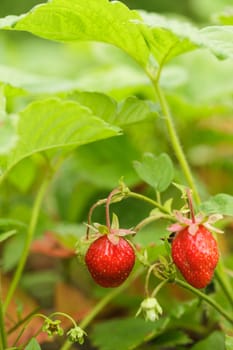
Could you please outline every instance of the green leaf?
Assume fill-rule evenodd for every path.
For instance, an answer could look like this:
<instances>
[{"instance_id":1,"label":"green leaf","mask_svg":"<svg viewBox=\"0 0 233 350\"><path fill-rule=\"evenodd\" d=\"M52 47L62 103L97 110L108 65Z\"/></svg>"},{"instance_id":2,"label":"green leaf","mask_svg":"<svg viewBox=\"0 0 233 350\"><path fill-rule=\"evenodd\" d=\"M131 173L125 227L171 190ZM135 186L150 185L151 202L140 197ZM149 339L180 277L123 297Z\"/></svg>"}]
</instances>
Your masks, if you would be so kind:
<instances>
[{"instance_id":1,"label":"green leaf","mask_svg":"<svg viewBox=\"0 0 233 350\"><path fill-rule=\"evenodd\" d=\"M140 155L132 145L127 137L124 135L117 137L104 140L91 144L86 145L78 149L76 158L74 161L73 165L75 172L79 174L83 180L88 181L92 184L102 188L111 189L117 185L120 178L123 176L128 185L132 186L138 183L138 177L132 166L132 161Z\"/></svg>"},{"instance_id":2,"label":"green leaf","mask_svg":"<svg viewBox=\"0 0 233 350\"><path fill-rule=\"evenodd\" d=\"M99 0L98 2L94 0L73 0L72 3L66 0L54 0L47 3L36 6L29 12L25 15L2 18L0 21L0 28L27 31L44 38L52 40L64 42L87 41L95 41L108 43L120 48L131 56L142 66L146 68L150 71L150 65L154 66L163 64L180 54L199 48L208 48L215 55L220 58L231 57L233 52L232 35L232 30L231 26L226 27L216 26L204 28L200 30L188 22L167 18L160 15L143 12L138 12L130 10L123 4L117 1Z\"/></svg>"},{"instance_id":3,"label":"green leaf","mask_svg":"<svg viewBox=\"0 0 233 350\"><path fill-rule=\"evenodd\" d=\"M28 226L22 222L14 219L3 218L0 218L0 230L5 229L17 228L18 229L24 229Z\"/></svg>"},{"instance_id":4,"label":"green leaf","mask_svg":"<svg viewBox=\"0 0 233 350\"><path fill-rule=\"evenodd\" d=\"M218 331L215 331L205 339L201 341L200 341L191 348L191 350L207 350L212 349L225 350L225 343L224 339L225 337L223 333Z\"/></svg>"},{"instance_id":5,"label":"green leaf","mask_svg":"<svg viewBox=\"0 0 233 350\"><path fill-rule=\"evenodd\" d=\"M4 86L0 86L0 120L1 124L4 119L6 114L6 99L4 93Z\"/></svg>"},{"instance_id":6,"label":"green leaf","mask_svg":"<svg viewBox=\"0 0 233 350\"><path fill-rule=\"evenodd\" d=\"M37 170L36 165L31 158L26 158L21 162L16 165L10 173L8 179L10 183L14 185L17 189L24 193L28 190L33 183L37 174Z\"/></svg>"},{"instance_id":7,"label":"green leaf","mask_svg":"<svg viewBox=\"0 0 233 350\"><path fill-rule=\"evenodd\" d=\"M19 16L17 22L15 17L7 19L1 19L0 26L9 28L10 26L17 30L28 31L36 35L52 40L66 42L73 42L79 40L89 40L109 43L122 49L137 60L140 64L145 65L148 59L149 51L139 28L132 23L132 20L141 18L136 11L131 11L124 5L120 2L110 2L107 0L84 0L86 1L73 0L72 2L64 0L55 0L35 7L28 13L24 16Z\"/></svg>"},{"instance_id":8,"label":"green leaf","mask_svg":"<svg viewBox=\"0 0 233 350\"><path fill-rule=\"evenodd\" d=\"M94 345L98 347L98 349L103 350L117 350L115 349L127 350L131 348L135 348L141 344L146 343L147 338L151 339L160 333L166 326L169 321L168 319L161 319L155 322L147 322L140 318L128 318L124 319L120 319L110 320L106 322L102 322L95 326L91 337Z\"/></svg>"},{"instance_id":9,"label":"green leaf","mask_svg":"<svg viewBox=\"0 0 233 350\"><path fill-rule=\"evenodd\" d=\"M170 329L166 332L165 332L156 339L156 343L157 347L173 347L176 345L183 345L191 343L191 339L188 336L188 335L183 332L179 330L174 330Z\"/></svg>"},{"instance_id":10,"label":"green leaf","mask_svg":"<svg viewBox=\"0 0 233 350\"><path fill-rule=\"evenodd\" d=\"M23 236L19 235L17 235L8 240L4 245L4 248L2 257L3 271L7 272L13 269L21 258L24 247L24 244L25 240Z\"/></svg>"},{"instance_id":11,"label":"green leaf","mask_svg":"<svg viewBox=\"0 0 233 350\"><path fill-rule=\"evenodd\" d=\"M198 29L196 28L187 21L186 22L179 20L169 19L164 16L153 13L149 13L142 11L140 13L143 19L143 21L136 20L135 22L140 28L149 46L152 53L156 59L160 63L158 64L163 64L167 62L177 55L193 50L201 46L201 39L199 35Z\"/></svg>"},{"instance_id":12,"label":"green leaf","mask_svg":"<svg viewBox=\"0 0 233 350\"><path fill-rule=\"evenodd\" d=\"M167 154L163 153L160 156L156 157L152 154L148 153L145 153L142 162L135 161L134 164L135 169L140 178L146 182L156 190L160 192L165 191L171 183L174 175L174 170L172 162L170 158Z\"/></svg>"},{"instance_id":13,"label":"green leaf","mask_svg":"<svg viewBox=\"0 0 233 350\"><path fill-rule=\"evenodd\" d=\"M185 315L194 314L197 309L199 301L198 299L191 299L193 300L186 301L182 303L176 303L171 310L170 315L175 320L176 323L178 318L179 319L183 317Z\"/></svg>"},{"instance_id":14,"label":"green leaf","mask_svg":"<svg viewBox=\"0 0 233 350\"><path fill-rule=\"evenodd\" d=\"M9 154L2 166L2 170L8 171L21 160L38 152L60 149L69 149L101 139L110 137L119 134L120 129L109 125L99 118L93 115L89 109L73 101L64 101L54 98L32 103L24 110L20 113L20 117L18 123L18 141L16 146Z\"/></svg>"},{"instance_id":15,"label":"green leaf","mask_svg":"<svg viewBox=\"0 0 233 350\"><path fill-rule=\"evenodd\" d=\"M221 59L230 57L233 58L233 26L213 26L205 27L200 30L187 21L172 19L156 14L152 13L141 12L141 16L143 17L143 23L138 20L133 21L140 26L143 33L152 53L160 65L165 63L172 59L172 58L184 53L190 51L200 48L207 48L217 57Z\"/></svg>"},{"instance_id":16,"label":"green leaf","mask_svg":"<svg viewBox=\"0 0 233 350\"><path fill-rule=\"evenodd\" d=\"M225 11L221 13L216 15L215 18L218 19L219 22L224 25L233 25L233 8L231 7L232 8L228 8L227 7Z\"/></svg>"},{"instance_id":17,"label":"green leaf","mask_svg":"<svg viewBox=\"0 0 233 350\"><path fill-rule=\"evenodd\" d=\"M17 138L15 130L15 116L13 115L7 115L6 110L6 108L5 87L0 85L0 155L3 155L7 153L15 144L17 140Z\"/></svg>"},{"instance_id":18,"label":"green leaf","mask_svg":"<svg viewBox=\"0 0 233 350\"><path fill-rule=\"evenodd\" d=\"M220 214L224 215L233 216L233 196L227 194L221 193L212 197L208 200L204 202L200 205L200 210L204 212L204 213L208 215L213 214Z\"/></svg>"},{"instance_id":19,"label":"green leaf","mask_svg":"<svg viewBox=\"0 0 233 350\"><path fill-rule=\"evenodd\" d=\"M233 337L231 336L226 335L225 338L225 342L226 350L232 350L233 348Z\"/></svg>"},{"instance_id":20,"label":"green leaf","mask_svg":"<svg viewBox=\"0 0 233 350\"><path fill-rule=\"evenodd\" d=\"M152 119L158 116L158 110L157 106L149 101L145 101L141 100L134 96L130 96L125 100L117 104L115 100L106 95L102 93L90 92L76 92L66 97L73 99L77 101L81 104L91 109L94 115L100 117L110 124L116 125L122 127L126 125L137 123L148 119Z\"/></svg>"},{"instance_id":21,"label":"green leaf","mask_svg":"<svg viewBox=\"0 0 233 350\"><path fill-rule=\"evenodd\" d=\"M117 104L115 100L105 94L96 92L78 92L76 91L75 93L67 94L66 98L74 100L76 101L82 105L87 107L92 110L93 114L99 117L108 122L113 124L112 122L115 118L115 116L117 108Z\"/></svg>"},{"instance_id":22,"label":"green leaf","mask_svg":"<svg viewBox=\"0 0 233 350\"><path fill-rule=\"evenodd\" d=\"M216 26L206 27L200 30L200 33L203 41L203 45L207 48L215 55L220 59L233 58L233 25L231 26Z\"/></svg>"},{"instance_id":23,"label":"green leaf","mask_svg":"<svg viewBox=\"0 0 233 350\"><path fill-rule=\"evenodd\" d=\"M117 113L114 120L112 123L117 125L119 126L123 126L143 121L147 119L152 119L158 116L158 110L156 105L148 101L144 101L140 100L135 97L132 96L128 98L123 102L119 104Z\"/></svg>"},{"instance_id":24,"label":"green leaf","mask_svg":"<svg viewBox=\"0 0 233 350\"><path fill-rule=\"evenodd\" d=\"M29 342L25 348L25 350L41 350L41 348L39 344L35 338L32 338Z\"/></svg>"},{"instance_id":25,"label":"green leaf","mask_svg":"<svg viewBox=\"0 0 233 350\"><path fill-rule=\"evenodd\" d=\"M112 215L111 229L112 228L116 230L120 229L119 228L119 221L118 217L114 212Z\"/></svg>"},{"instance_id":26,"label":"green leaf","mask_svg":"<svg viewBox=\"0 0 233 350\"><path fill-rule=\"evenodd\" d=\"M2 242L6 240L17 233L17 231L15 230L11 230L6 232L0 233L0 242Z\"/></svg>"},{"instance_id":27,"label":"green leaf","mask_svg":"<svg viewBox=\"0 0 233 350\"><path fill-rule=\"evenodd\" d=\"M9 15L9 16L4 17L6 18L1 18L0 21L0 28L9 28L9 29L21 18L25 16L23 15L17 16L13 15Z\"/></svg>"}]
</instances>

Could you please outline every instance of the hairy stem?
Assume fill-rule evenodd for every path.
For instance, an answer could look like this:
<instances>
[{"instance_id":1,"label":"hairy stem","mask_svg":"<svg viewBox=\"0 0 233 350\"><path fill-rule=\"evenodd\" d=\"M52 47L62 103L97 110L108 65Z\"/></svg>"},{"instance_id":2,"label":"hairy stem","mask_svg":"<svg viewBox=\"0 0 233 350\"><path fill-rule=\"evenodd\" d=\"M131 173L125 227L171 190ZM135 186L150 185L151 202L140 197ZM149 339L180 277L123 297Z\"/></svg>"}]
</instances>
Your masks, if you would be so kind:
<instances>
[{"instance_id":1,"label":"hairy stem","mask_svg":"<svg viewBox=\"0 0 233 350\"><path fill-rule=\"evenodd\" d=\"M155 297L160 290L167 282L168 284L168 279L164 279L166 280L161 281L156 287L153 291L151 295L151 297Z\"/></svg>"},{"instance_id":2,"label":"hairy stem","mask_svg":"<svg viewBox=\"0 0 233 350\"><path fill-rule=\"evenodd\" d=\"M200 202L200 198L193 178L192 173L184 153L178 136L176 131L172 117L166 100L164 95L159 86L154 80L152 80L162 111L163 114L165 118L165 121L170 138L170 141L172 145L176 155L184 174L188 184L192 190L193 192L194 197L198 205Z\"/></svg>"},{"instance_id":3,"label":"hairy stem","mask_svg":"<svg viewBox=\"0 0 233 350\"><path fill-rule=\"evenodd\" d=\"M3 313L3 309L2 300L0 300L0 350L3 350L7 348L7 342L5 328L4 324L5 325Z\"/></svg>"},{"instance_id":4,"label":"hairy stem","mask_svg":"<svg viewBox=\"0 0 233 350\"><path fill-rule=\"evenodd\" d=\"M88 221L86 233L86 238L88 241L89 237L90 228L92 217L92 215L95 209L96 208L101 205L105 203L106 203L106 199L100 199L102 200L98 200L90 209L88 215Z\"/></svg>"},{"instance_id":5,"label":"hairy stem","mask_svg":"<svg viewBox=\"0 0 233 350\"><path fill-rule=\"evenodd\" d=\"M150 198L138 193L130 191L128 191L126 195L128 197L129 197L141 200L146 202L152 205L157 208L162 212L166 214L171 215L170 211L168 210L162 205L156 201ZM169 218L172 219L172 216Z\"/></svg>"},{"instance_id":6,"label":"hairy stem","mask_svg":"<svg viewBox=\"0 0 233 350\"><path fill-rule=\"evenodd\" d=\"M194 223L195 225L196 218L195 220L195 215L193 205L192 197L190 189L188 188L186 192L187 192L188 203L189 205L190 213L193 225Z\"/></svg>"},{"instance_id":7,"label":"hairy stem","mask_svg":"<svg viewBox=\"0 0 233 350\"><path fill-rule=\"evenodd\" d=\"M37 223L42 202L46 190L49 183L49 180L47 176L42 183L35 200L34 205L32 209L31 219L29 225L27 235L23 252L20 260L14 275L5 301L3 309L5 313L7 309L16 289L22 275L23 269L24 269L29 252L30 247L34 234Z\"/></svg>"},{"instance_id":8,"label":"hairy stem","mask_svg":"<svg viewBox=\"0 0 233 350\"><path fill-rule=\"evenodd\" d=\"M107 198L106 205L106 225L110 233L111 226L110 213L110 209L109 209L111 202L112 197L116 194L119 193L119 189L117 189L119 188L115 189L111 192Z\"/></svg>"},{"instance_id":9,"label":"hairy stem","mask_svg":"<svg viewBox=\"0 0 233 350\"><path fill-rule=\"evenodd\" d=\"M232 308L233 308L233 297L232 288L229 280L224 270L224 266L222 261L220 260L215 271L215 276L217 280L229 302Z\"/></svg>"},{"instance_id":10,"label":"hairy stem","mask_svg":"<svg viewBox=\"0 0 233 350\"><path fill-rule=\"evenodd\" d=\"M214 300L207 295L200 291L200 290L193 287L184 281L180 280L181 279L176 278L174 282L178 285L188 290L199 297L214 308L219 313L227 320L231 323L233 324L233 316L231 315Z\"/></svg>"}]
</instances>

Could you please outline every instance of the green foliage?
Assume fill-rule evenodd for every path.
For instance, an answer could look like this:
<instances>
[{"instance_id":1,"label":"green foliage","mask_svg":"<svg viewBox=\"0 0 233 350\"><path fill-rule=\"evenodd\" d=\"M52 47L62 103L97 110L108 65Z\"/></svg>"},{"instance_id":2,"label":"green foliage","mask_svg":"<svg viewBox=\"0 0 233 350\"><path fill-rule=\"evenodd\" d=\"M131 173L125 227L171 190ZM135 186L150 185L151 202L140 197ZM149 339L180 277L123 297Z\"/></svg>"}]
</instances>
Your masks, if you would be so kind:
<instances>
[{"instance_id":1,"label":"green foliage","mask_svg":"<svg viewBox=\"0 0 233 350\"><path fill-rule=\"evenodd\" d=\"M39 152L65 148L65 150L69 150L77 146L103 138L119 134L119 129L107 124L99 118L93 115L91 111L85 107L77 103L70 101L62 101L58 99L50 99L33 103L20 113L20 117L17 129L20 136L16 146L9 154L2 164L2 170L8 171L21 160L37 152ZM53 156L55 152L50 152ZM88 125L92 125L91 129ZM47 156L50 155L48 151Z\"/></svg>"},{"instance_id":2,"label":"green foliage","mask_svg":"<svg viewBox=\"0 0 233 350\"><path fill-rule=\"evenodd\" d=\"M102 0L97 3L93 0L89 0L84 3L76 1L71 4L64 0L54 0L46 4L42 4L31 10L28 14L17 17L13 16L1 20L0 24L0 28L19 30L24 30L47 39L64 42L73 42L79 40L86 40L104 42L108 43L120 48L131 56L140 64L150 70L149 57L151 52L159 64L163 64L172 58L176 56L191 50L204 47L210 49L217 57L221 58L232 57L233 49L229 43L232 42L233 30L231 26L222 28L221 26L209 27L199 30L190 24L174 20L169 20L161 16L141 12L141 15L135 11L131 11L120 2L115 2L111 3L106 0ZM101 30L105 27L105 31Z\"/></svg>"},{"instance_id":3,"label":"green foliage","mask_svg":"<svg viewBox=\"0 0 233 350\"><path fill-rule=\"evenodd\" d=\"M227 215L232 216L233 214L233 196L231 196L227 194L217 194L209 199L208 201L202 203L200 207L201 210L207 215L219 213L223 215Z\"/></svg>"},{"instance_id":4,"label":"green foliage","mask_svg":"<svg viewBox=\"0 0 233 350\"><path fill-rule=\"evenodd\" d=\"M77 156L74 162L75 170L79 173L81 177L102 188L108 188L110 189L116 186L123 173L126 182L131 186L138 182L138 177L134 171L132 164L133 160L138 157L138 152L134 146L130 143L128 138L124 136L121 136L116 138L104 140L94 144L90 144L79 148L77 152Z\"/></svg>"},{"instance_id":5,"label":"green foliage","mask_svg":"<svg viewBox=\"0 0 233 350\"><path fill-rule=\"evenodd\" d=\"M194 350L205 350L213 348L213 349L215 348L220 350L224 350L225 349L225 345L224 338L225 340L224 334L218 331L215 331L205 339L201 341L194 345L191 349Z\"/></svg>"},{"instance_id":6,"label":"green foliage","mask_svg":"<svg viewBox=\"0 0 233 350\"><path fill-rule=\"evenodd\" d=\"M87 92L76 92L70 96L71 98L77 100L81 104L89 108L93 111L93 114L100 117L107 122L111 124L119 126L119 127L141 122L148 119L153 119L158 116L156 106L148 101L143 101L133 96L130 97L125 100L120 102L117 104L115 101L104 94Z\"/></svg>"},{"instance_id":7,"label":"green foliage","mask_svg":"<svg viewBox=\"0 0 233 350\"><path fill-rule=\"evenodd\" d=\"M60 288L62 280L65 297L70 296L70 312L88 324L97 313L94 305L98 297L103 297L97 305L98 312L111 301L101 320L88 330L88 338L99 350L136 349L191 348L195 350L232 348L232 338L224 335L229 330L217 313L205 308L199 299L192 298L184 291L167 284L157 297L163 309L163 317L154 323L131 317L142 301L146 278L125 282L130 284L129 291L124 290L116 300L110 299L119 291L106 291L93 285L84 267L78 265L75 258L54 259L52 252L71 250L71 256L85 235L89 208L118 185L122 176L127 187L143 199L147 198L146 203L130 198L112 204L122 227L141 227L136 235L131 237L145 270L159 261L162 274L162 260L171 266L170 243L163 240L170 235L167 228L173 218L171 208L178 209L184 204L179 191L170 185L173 181L184 189L190 181L188 174L196 180L200 194L208 199L196 207L206 214L227 214L230 231L233 210L232 183L233 166L232 157L233 27L231 10L222 11L221 0L188 1L186 7L204 19L205 26L197 25L193 19L182 18L174 14L165 15L131 10L120 1L96 0L53 0L35 7L25 14L0 18L0 181L1 185L0 206L0 237L2 256L1 261L3 273L11 273L18 278L15 288L20 284L28 294L45 304L53 302L48 308L60 309L68 307ZM206 300L213 298L214 303L229 308L223 295L232 285L222 287L221 275L212 294L203 294ZM91 221L105 224L105 201L96 207ZM229 262L233 240L225 235L222 239L227 249L220 254ZM42 237L37 254L28 257L32 240L38 236ZM155 290L160 283L152 268L147 291ZM25 350L40 350L40 344L32 337ZM50 185L45 191L43 202L40 186L48 174ZM193 175L185 167L186 157L190 162ZM215 24L208 23L207 11L212 14ZM174 136L176 130L181 139L182 150ZM73 305L84 306L79 315ZM136 262L135 273L142 273ZM74 288L67 285L64 281L74 284ZM45 232L52 233L49 240ZM211 197L208 193L219 193ZM23 272L27 262L27 272ZM45 260L43 255L49 252Z\"/></svg>"},{"instance_id":8,"label":"green foliage","mask_svg":"<svg viewBox=\"0 0 233 350\"><path fill-rule=\"evenodd\" d=\"M24 243L25 239L19 235L15 236L17 237L13 237L5 243L5 245L2 258L3 267L3 271L6 272L11 271L17 264L22 254L24 246Z\"/></svg>"},{"instance_id":9,"label":"green foliage","mask_svg":"<svg viewBox=\"0 0 233 350\"><path fill-rule=\"evenodd\" d=\"M138 318L125 318L127 319L112 320L107 322L103 322L95 326L92 334L92 338L93 344L102 350L113 350L117 348L124 350L137 348L139 345L144 343L146 339L151 339L159 335L163 330L169 321L166 319L160 319L155 323L151 322L147 322L142 319Z\"/></svg>"},{"instance_id":10,"label":"green foliage","mask_svg":"<svg viewBox=\"0 0 233 350\"><path fill-rule=\"evenodd\" d=\"M25 348L25 350L40 350L41 348L39 344L35 338L32 338L29 342Z\"/></svg>"},{"instance_id":11,"label":"green foliage","mask_svg":"<svg viewBox=\"0 0 233 350\"><path fill-rule=\"evenodd\" d=\"M37 6L25 16L19 16L18 20L14 18L9 18L9 21L4 20L0 25L9 27L13 25L16 30L27 30L36 35L52 40L58 40L63 42L67 41L88 40L106 42L121 48L137 59L139 63L145 65L149 54L147 46L140 34L140 30L130 21L141 18L136 12L130 10L120 2L111 3L106 0L102 0L98 2L91 0L87 2L82 2L76 1L72 3L62 0L55 0L53 2ZM104 32L101 28L105 28Z\"/></svg>"},{"instance_id":12,"label":"green foliage","mask_svg":"<svg viewBox=\"0 0 233 350\"><path fill-rule=\"evenodd\" d=\"M24 229L25 229L26 225L16 220L10 219L2 219L4 218L0 219L0 242L2 242L15 235Z\"/></svg>"},{"instance_id":13,"label":"green foliage","mask_svg":"<svg viewBox=\"0 0 233 350\"><path fill-rule=\"evenodd\" d=\"M12 231L8 231L6 232L0 233L0 242L2 242L6 240L17 233L17 231L15 230L10 230Z\"/></svg>"},{"instance_id":14,"label":"green foliage","mask_svg":"<svg viewBox=\"0 0 233 350\"><path fill-rule=\"evenodd\" d=\"M233 337L226 335L225 340L225 342L226 350L231 350L233 346Z\"/></svg>"},{"instance_id":15,"label":"green foliage","mask_svg":"<svg viewBox=\"0 0 233 350\"><path fill-rule=\"evenodd\" d=\"M157 191L162 192L166 190L171 183L173 179L174 175L174 170L172 162L169 156L164 153L157 157L149 153L145 153L142 162L135 161L134 166L138 174L141 178L143 180L151 186Z\"/></svg>"},{"instance_id":16,"label":"green foliage","mask_svg":"<svg viewBox=\"0 0 233 350\"><path fill-rule=\"evenodd\" d=\"M170 330L170 329L166 332L165 332L160 336L158 336L156 340L157 346L166 347L172 347L182 345L186 345L190 343L191 343L191 339L188 336L188 335L181 331L177 330Z\"/></svg>"},{"instance_id":17,"label":"green foliage","mask_svg":"<svg viewBox=\"0 0 233 350\"><path fill-rule=\"evenodd\" d=\"M231 8L229 8L229 9L224 12L223 12L218 15L217 14L217 18L221 24L226 25L233 25L233 9Z\"/></svg>"}]
</instances>

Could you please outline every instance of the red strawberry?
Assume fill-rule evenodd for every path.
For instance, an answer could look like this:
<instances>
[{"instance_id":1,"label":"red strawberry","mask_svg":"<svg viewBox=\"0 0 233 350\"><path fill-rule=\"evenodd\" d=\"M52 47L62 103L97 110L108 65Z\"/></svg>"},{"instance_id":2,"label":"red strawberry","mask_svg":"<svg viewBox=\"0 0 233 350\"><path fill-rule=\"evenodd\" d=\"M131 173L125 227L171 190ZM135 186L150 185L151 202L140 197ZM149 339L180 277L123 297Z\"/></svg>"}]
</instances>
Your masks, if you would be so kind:
<instances>
[{"instance_id":1,"label":"red strawberry","mask_svg":"<svg viewBox=\"0 0 233 350\"><path fill-rule=\"evenodd\" d=\"M109 239L107 233L94 241L90 246L87 252L85 257L85 261L89 271L96 282L103 287L116 287L122 284L126 280L130 273L134 265L135 261L135 253L132 247L127 240L121 237L118 237L117 241L114 243Z\"/></svg>"},{"instance_id":2,"label":"red strawberry","mask_svg":"<svg viewBox=\"0 0 233 350\"><path fill-rule=\"evenodd\" d=\"M219 256L218 248L216 241L212 235L209 230L202 225L198 225L197 229L194 233L190 233L190 228L186 227L178 232L175 237L172 243L172 257L175 264L182 274L185 279L188 283L196 288L203 288L207 286L210 282L213 276L214 270L218 262Z\"/></svg>"}]
</instances>

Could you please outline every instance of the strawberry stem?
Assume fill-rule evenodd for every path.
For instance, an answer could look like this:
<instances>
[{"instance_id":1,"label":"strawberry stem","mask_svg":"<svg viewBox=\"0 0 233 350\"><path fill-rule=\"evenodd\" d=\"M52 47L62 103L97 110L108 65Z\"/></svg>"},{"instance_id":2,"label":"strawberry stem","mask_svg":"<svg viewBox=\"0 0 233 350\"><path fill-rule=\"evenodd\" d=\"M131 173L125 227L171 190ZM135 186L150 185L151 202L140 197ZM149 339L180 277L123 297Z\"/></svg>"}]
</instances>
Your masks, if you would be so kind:
<instances>
[{"instance_id":1,"label":"strawberry stem","mask_svg":"<svg viewBox=\"0 0 233 350\"><path fill-rule=\"evenodd\" d=\"M155 264L151 265L147 272L146 276L145 285L145 291L146 297L149 297L150 293L149 292L149 280L152 272L155 267Z\"/></svg>"},{"instance_id":2,"label":"strawberry stem","mask_svg":"<svg viewBox=\"0 0 233 350\"><path fill-rule=\"evenodd\" d=\"M187 188L186 193L187 193L188 203L190 211L191 219L192 219L192 223L195 224L196 221L195 216L193 205L193 203L191 191L189 188Z\"/></svg>"},{"instance_id":3,"label":"strawberry stem","mask_svg":"<svg viewBox=\"0 0 233 350\"><path fill-rule=\"evenodd\" d=\"M92 215L95 208L105 203L106 203L106 199L100 199L102 200L98 200L94 205L93 204L89 211L88 216L88 223L86 233L86 238L88 241L89 237L89 233L91 224Z\"/></svg>"},{"instance_id":4,"label":"strawberry stem","mask_svg":"<svg viewBox=\"0 0 233 350\"><path fill-rule=\"evenodd\" d=\"M217 311L227 320L232 324L233 324L233 317L213 299L209 297L209 296L198 289L197 289L193 287L189 284L184 281L180 280L181 279L176 278L174 282L181 287L182 287L188 290L199 297L210 305Z\"/></svg>"},{"instance_id":5,"label":"strawberry stem","mask_svg":"<svg viewBox=\"0 0 233 350\"><path fill-rule=\"evenodd\" d=\"M110 206L112 197L116 194L119 193L119 189L117 188L115 189L111 192L110 193L108 197L107 196L106 207L106 225L108 229L109 233L111 228L110 212L109 208Z\"/></svg>"},{"instance_id":6,"label":"strawberry stem","mask_svg":"<svg viewBox=\"0 0 233 350\"><path fill-rule=\"evenodd\" d=\"M151 297L155 297L162 287L167 283L168 283L168 279L165 279L163 280L156 286L151 295Z\"/></svg>"}]
</instances>

